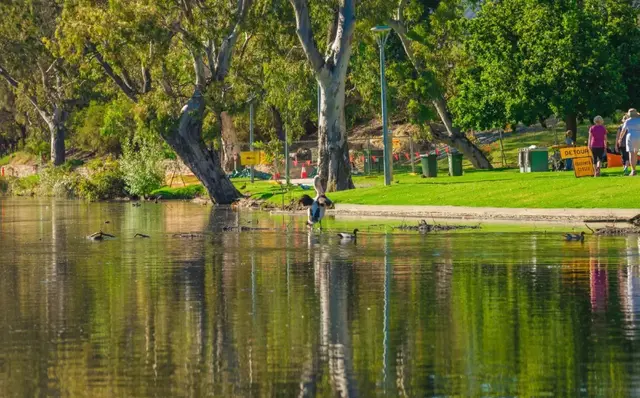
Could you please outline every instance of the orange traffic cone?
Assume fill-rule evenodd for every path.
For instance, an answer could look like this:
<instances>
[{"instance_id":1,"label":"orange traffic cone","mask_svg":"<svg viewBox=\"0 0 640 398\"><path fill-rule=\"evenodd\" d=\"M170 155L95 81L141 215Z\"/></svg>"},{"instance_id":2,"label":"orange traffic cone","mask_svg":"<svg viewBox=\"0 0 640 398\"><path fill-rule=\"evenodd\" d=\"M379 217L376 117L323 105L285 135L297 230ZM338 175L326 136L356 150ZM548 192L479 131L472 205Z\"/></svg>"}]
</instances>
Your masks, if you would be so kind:
<instances>
[{"instance_id":1,"label":"orange traffic cone","mask_svg":"<svg viewBox=\"0 0 640 398\"><path fill-rule=\"evenodd\" d=\"M301 177L299 178L304 179L308 178L308 176L305 166L302 166L301 171Z\"/></svg>"}]
</instances>

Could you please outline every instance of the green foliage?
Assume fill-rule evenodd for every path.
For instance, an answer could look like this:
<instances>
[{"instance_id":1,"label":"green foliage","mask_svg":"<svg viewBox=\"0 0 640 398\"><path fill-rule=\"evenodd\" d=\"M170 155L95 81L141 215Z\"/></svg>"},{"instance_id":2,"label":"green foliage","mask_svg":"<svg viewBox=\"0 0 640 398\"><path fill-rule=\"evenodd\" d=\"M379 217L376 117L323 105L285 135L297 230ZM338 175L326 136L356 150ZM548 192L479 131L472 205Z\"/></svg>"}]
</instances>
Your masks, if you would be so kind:
<instances>
[{"instance_id":1,"label":"green foliage","mask_svg":"<svg viewBox=\"0 0 640 398\"><path fill-rule=\"evenodd\" d=\"M157 137L154 137L147 133L141 133L129 140L125 140L123 144L123 155L121 159L120 164L127 191L134 196L148 196L152 191L161 187L164 180L164 171L161 162L164 159L162 146Z\"/></svg>"},{"instance_id":2,"label":"green foliage","mask_svg":"<svg viewBox=\"0 0 640 398\"><path fill-rule=\"evenodd\" d=\"M258 141L254 142L254 149L260 151L264 151L266 156L266 162L273 164L277 171L279 163L284 160L284 149L283 142L279 140L275 139L268 142L264 142Z\"/></svg>"},{"instance_id":3,"label":"green foliage","mask_svg":"<svg viewBox=\"0 0 640 398\"><path fill-rule=\"evenodd\" d=\"M50 196L62 198L74 198L78 197L77 193L79 185L82 183L83 177L71 170L70 167L58 167L48 166L43 169L39 175L39 181L36 181L37 189L36 193L40 196ZM21 181L26 179L22 178Z\"/></svg>"},{"instance_id":4,"label":"green foliage","mask_svg":"<svg viewBox=\"0 0 640 398\"><path fill-rule=\"evenodd\" d=\"M457 79L456 95L450 105L457 121L466 127L479 129L501 127L508 123L522 122L530 124L553 114L563 116L571 113L588 118L594 114L609 115L627 99L627 87L635 78L629 80L629 50L637 46L638 31L635 26L637 13L626 1L603 2L592 0L582 2L562 1L555 2L523 0L513 0L508 2L490 1L483 3L476 17L465 22L464 47L468 64L456 71ZM621 23L629 28L623 40L617 33ZM638 68L637 59L632 71Z\"/></svg>"},{"instance_id":5,"label":"green foliage","mask_svg":"<svg viewBox=\"0 0 640 398\"><path fill-rule=\"evenodd\" d=\"M103 200L126 197L125 182L119 163L109 158L104 160L97 160L89 163L87 166L89 173L89 177L80 180L77 189L77 195L91 201Z\"/></svg>"},{"instance_id":6,"label":"green foliage","mask_svg":"<svg viewBox=\"0 0 640 398\"><path fill-rule=\"evenodd\" d=\"M3 195L9 193L10 189L10 184L7 178L2 176L0 176L0 195Z\"/></svg>"},{"instance_id":7,"label":"green foliage","mask_svg":"<svg viewBox=\"0 0 640 398\"><path fill-rule=\"evenodd\" d=\"M207 195L207 192L203 185L199 184L189 185L189 186L173 188L169 187L163 187L155 190L150 193L150 197L160 197L163 199L193 199L197 197L202 197Z\"/></svg>"}]
</instances>

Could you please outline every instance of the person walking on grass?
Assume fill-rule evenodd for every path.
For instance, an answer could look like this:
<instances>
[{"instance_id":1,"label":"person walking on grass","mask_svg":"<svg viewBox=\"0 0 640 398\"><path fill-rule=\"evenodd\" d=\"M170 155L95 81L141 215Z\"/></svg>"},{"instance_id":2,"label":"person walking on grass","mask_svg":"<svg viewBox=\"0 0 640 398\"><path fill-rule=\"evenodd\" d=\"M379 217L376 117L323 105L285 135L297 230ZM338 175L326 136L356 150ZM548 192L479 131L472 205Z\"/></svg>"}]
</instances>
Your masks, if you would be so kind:
<instances>
[{"instance_id":1,"label":"person walking on grass","mask_svg":"<svg viewBox=\"0 0 640 398\"><path fill-rule=\"evenodd\" d=\"M616 152L620 153L621 155L623 166L623 174L626 175L629 173L629 154L626 147L626 140L627 130L623 129L624 124L629 117L625 114L622 119L619 127L617 133L615 148Z\"/></svg>"},{"instance_id":2,"label":"person walking on grass","mask_svg":"<svg viewBox=\"0 0 640 398\"><path fill-rule=\"evenodd\" d=\"M589 130L588 146L591 150L595 167L595 176L600 176L600 169L603 156L606 150L606 139L607 131L604 125L604 119L600 116L596 116L594 119L594 125Z\"/></svg>"},{"instance_id":3,"label":"person walking on grass","mask_svg":"<svg viewBox=\"0 0 640 398\"><path fill-rule=\"evenodd\" d=\"M626 149L629 154L629 159L631 170L630 176L636 176L636 168L638 157L638 152L640 149L640 115L636 109L633 108L628 110L627 116L628 118L623 125L622 129L627 131L625 139L626 141Z\"/></svg>"}]
</instances>

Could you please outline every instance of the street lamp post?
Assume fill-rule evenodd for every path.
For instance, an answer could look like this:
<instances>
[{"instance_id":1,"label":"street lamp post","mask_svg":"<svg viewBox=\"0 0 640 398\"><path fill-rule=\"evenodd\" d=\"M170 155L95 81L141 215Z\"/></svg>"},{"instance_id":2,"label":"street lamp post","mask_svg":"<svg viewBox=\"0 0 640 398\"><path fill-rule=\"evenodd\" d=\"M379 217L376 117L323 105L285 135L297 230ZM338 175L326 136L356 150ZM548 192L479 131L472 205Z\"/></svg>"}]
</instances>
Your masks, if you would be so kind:
<instances>
[{"instance_id":1,"label":"street lamp post","mask_svg":"<svg viewBox=\"0 0 640 398\"><path fill-rule=\"evenodd\" d=\"M385 65L385 52L384 48L390 32L391 28L385 25L378 25L370 30L376 35L376 40L380 49L381 98L383 134L383 149L384 181L385 186L391 185L392 175L390 160L391 156L388 139L387 113L386 90Z\"/></svg>"},{"instance_id":2,"label":"street lamp post","mask_svg":"<svg viewBox=\"0 0 640 398\"><path fill-rule=\"evenodd\" d=\"M249 128L250 136L249 138L250 142L250 151L254 150L253 144L254 136L254 103L253 98L251 98L250 103L250 130ZM251 165L250 172L250 181L252 184L254 183L255 169L253 165Z\"/></svg>"}]
</instances>

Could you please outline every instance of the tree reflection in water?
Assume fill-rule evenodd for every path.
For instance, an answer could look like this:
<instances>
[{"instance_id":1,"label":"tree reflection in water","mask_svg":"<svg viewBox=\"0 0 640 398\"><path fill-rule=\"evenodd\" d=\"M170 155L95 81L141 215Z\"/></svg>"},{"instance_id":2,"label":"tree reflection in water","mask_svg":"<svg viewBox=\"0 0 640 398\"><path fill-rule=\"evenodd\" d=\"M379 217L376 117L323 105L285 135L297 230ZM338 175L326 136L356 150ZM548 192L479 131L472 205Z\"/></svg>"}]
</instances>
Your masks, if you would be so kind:
<instances>
[{"instance_id":1,"label":"tree reflection in water","mask_svg":"<svg viewBox=\"0 0 640 398\"><path fill-rule=\"evenodd\" d=\"M4 201L0 201L0 396L72 395L77 396L296 396L555 395L637 395L640 382L637 373L640 268L638 238L591 238L583 244L566 242L545 234L479 234L391 235L363 233L355 244L343 245L331 233L308 232L302 219L275 218L259 213L239 213L227 208L213 209L184 203L146 204L136 208L125 204L91 204L63 201ZM103 227L117 239L92 243L83 237ZM272 228L267 231L224 231L222 227L244 225ZM192 240L172 237L178 232L205 232ZM151 239L132 239L135 232L149 233Z\"/></svg>"}]
</instances>

